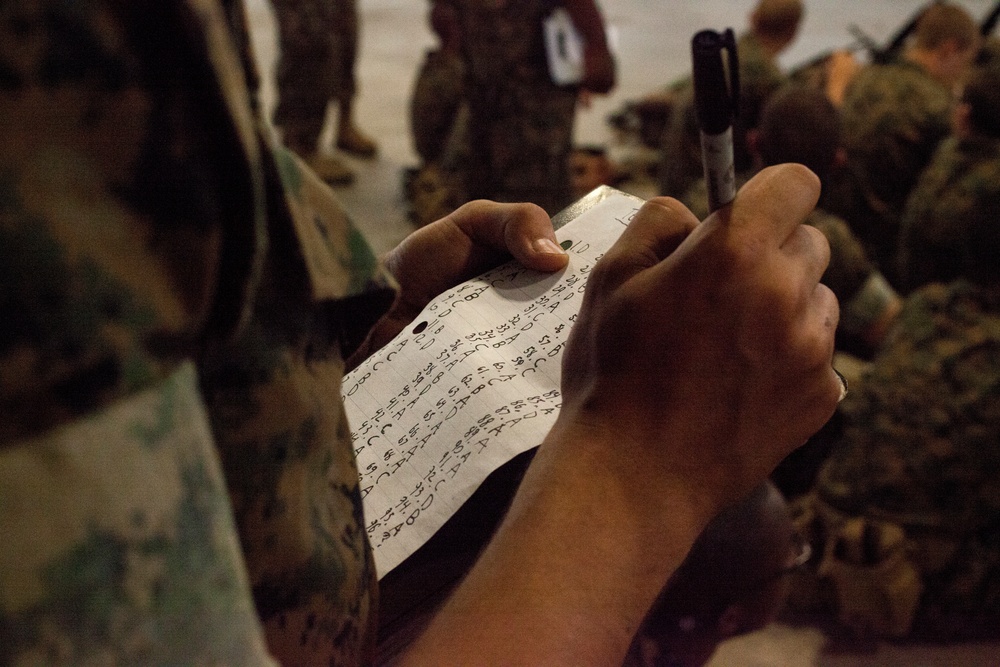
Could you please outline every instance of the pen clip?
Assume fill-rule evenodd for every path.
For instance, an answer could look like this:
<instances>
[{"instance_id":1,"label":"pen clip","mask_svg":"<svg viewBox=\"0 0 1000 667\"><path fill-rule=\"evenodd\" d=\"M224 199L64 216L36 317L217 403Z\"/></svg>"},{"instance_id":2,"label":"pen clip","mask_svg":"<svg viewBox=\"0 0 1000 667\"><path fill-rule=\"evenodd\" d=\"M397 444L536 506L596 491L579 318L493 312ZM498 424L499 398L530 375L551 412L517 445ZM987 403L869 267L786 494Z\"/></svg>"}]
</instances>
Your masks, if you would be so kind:
<instances>
[{"instance_id":1,"label":"pen clip","mask_svg":"<svg viewBox=\"0 0 1000 667\"><path fill-rule=\"evenodd\" d=\"M739 108L741 88L738 51L734 33L731 28L727 28L724 33L723 40L723 44L727 59L727 69L731 110L734 117L739 116Z\"/></svg>"},{"instance_id":2,"label":"pen clip","mask_svg":"<svg viewBox=\"0 0 1000 667\"><path fill-rule=\"evenodd\" d=\"M695 34L691 41L696 114L702 131L712 135L718 134L731 127L738 110L740 90L739 64L735 37L731 28L721 33L706 29Z\"/></svg>"}]
</instances>

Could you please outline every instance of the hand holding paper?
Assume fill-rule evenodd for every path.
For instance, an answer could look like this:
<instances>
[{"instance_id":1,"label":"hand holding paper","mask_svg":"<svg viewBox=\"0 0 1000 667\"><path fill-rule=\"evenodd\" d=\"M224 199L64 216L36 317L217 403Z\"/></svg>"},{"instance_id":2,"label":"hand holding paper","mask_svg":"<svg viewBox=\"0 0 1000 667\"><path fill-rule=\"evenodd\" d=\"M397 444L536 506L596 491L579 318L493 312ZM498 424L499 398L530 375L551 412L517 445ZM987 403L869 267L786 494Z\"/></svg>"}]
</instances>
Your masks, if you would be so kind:
<instances>
[{"instance_id":1,"label":"hand holding paper","mask_svg":"<svg viewBox=\"0 0 1000 667\"><path fill-rule=\"evenodd\" d=\"M449 215L412 233L390 252L386 258L387 267L400 285L400 294L390 311L378 321L364 343L347 365L352 368L394 338L437 296L512 257L526 268L543 272L557 271L566 265L567 256L559 246L548 215L539 207L532 204L504 204L481 200L467 203Z\"/></svg>"}]
</instances>

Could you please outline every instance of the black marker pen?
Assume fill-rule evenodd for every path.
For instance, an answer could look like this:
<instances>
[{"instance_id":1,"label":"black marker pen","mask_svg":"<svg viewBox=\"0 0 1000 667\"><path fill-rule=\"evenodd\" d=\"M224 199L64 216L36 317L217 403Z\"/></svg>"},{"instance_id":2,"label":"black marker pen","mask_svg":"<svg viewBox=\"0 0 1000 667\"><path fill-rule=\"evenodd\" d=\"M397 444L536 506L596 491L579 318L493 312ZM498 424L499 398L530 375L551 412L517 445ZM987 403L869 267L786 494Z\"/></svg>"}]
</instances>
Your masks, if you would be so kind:
<instances>
[{"instance_id":1,"label":"black marker pen","mask_svg":"<svg viewBox=\"0 0 1000 667\"><path fill-rule=\"evenodd\" d=\"M709 210L714 211L732 201L736 193L733 146L733 120L735 116L739 97L738 59L733 29L728 29L723 33L707 30L698 32L692 39L693 78L696 115L701 132L701 141L704 172L708 190Z\"/></svg>"}]
</instances>

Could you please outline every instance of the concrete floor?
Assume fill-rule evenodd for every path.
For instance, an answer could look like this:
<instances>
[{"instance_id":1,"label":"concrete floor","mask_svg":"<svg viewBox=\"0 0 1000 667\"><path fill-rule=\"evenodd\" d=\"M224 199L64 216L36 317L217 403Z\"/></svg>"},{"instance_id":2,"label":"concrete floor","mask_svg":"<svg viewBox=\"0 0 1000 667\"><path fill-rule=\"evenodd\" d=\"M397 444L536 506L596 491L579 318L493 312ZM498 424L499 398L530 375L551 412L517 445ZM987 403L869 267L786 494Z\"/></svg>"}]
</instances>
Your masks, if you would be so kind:
<instances>
[{"instance_id":1,"label":"concrete floor","mask_svg":"<svg viewBox=\"0 0 1000 667\"><path fill-rule=\"evenodd\" d=\"M411 0L358 0L361 17L361 42L357 72L359 91L355 106L359 126L379 142L379 156L373 160L344 159L357 171L353 186L337 188L338 196L376 250L382 252L394 246L413 229L407 218L401 186L402 169L416 164L407 122L409 97L416 70L425 50L436 43L425 21L428 3ZM616 45L620 84L610 95L595 99L589 109L579 110L575 137L582 143L608 143L612 137L604 119L625 101L633 99L689 71L689 43L691 35L704 28L721 29L731 26L738 32L746 27L746 16L756 0L599 0ZM725 643L713 659L712 666L834 667L938 665L957 666L1000 665L1000 646L902 647L882 644L860 651L833 648L820 630L775 624L760 632ZM799 36L781 60L787 68L827 49L849 46L853 41L847 26L856 24L877 41L887 40L924 0L806 0L806 16ZM273 104L273 65L276 51L271 10L266 0L245 0L265 78L265 104ZM956 0L978 20L990 10L993 0ZM328 129L324 145L332 147L332 135Z\"/></svg>"}]
</instances>

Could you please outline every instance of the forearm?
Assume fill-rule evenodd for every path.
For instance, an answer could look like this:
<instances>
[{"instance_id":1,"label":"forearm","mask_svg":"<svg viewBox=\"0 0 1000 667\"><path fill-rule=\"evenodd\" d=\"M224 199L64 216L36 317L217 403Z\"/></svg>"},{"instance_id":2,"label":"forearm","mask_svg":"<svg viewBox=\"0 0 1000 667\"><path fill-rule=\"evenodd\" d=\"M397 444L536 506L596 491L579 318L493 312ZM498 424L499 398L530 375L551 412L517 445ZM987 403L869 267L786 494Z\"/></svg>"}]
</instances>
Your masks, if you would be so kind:
<instances>
[{"instance_id":1,"label":"forearm","mask_svg":"<svg viewBox=\"0 0 1000 667\"><path fill-rule=\"evenodd\" d=\"M677 493L650 493L649 486L630 480L627 468L606 459L616 448L590 440L604 437L559 422L540 449L501 528L472 571L407 656L404 664L590 664L620 664L633 636L650 605L710 517L679 489ZM565 453L575 452L571 462Z\"/></svg>"}]
</instances>

